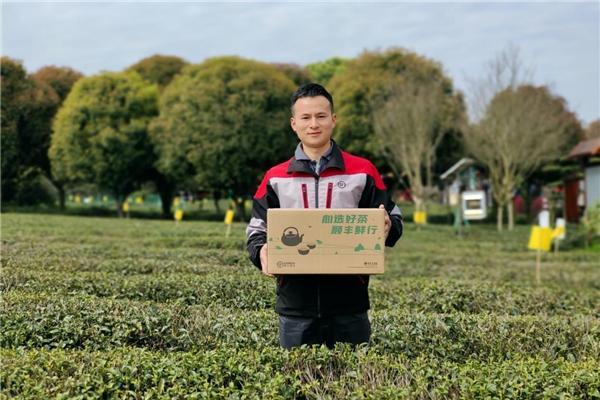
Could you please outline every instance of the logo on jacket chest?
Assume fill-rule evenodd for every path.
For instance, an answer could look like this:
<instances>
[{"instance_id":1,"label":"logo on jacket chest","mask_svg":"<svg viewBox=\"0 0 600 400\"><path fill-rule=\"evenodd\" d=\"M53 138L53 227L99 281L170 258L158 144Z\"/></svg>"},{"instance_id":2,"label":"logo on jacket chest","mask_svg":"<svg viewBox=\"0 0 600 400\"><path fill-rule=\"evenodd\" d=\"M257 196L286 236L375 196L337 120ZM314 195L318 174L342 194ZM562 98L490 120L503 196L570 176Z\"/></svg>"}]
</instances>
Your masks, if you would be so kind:
<instances>
[{"instance_id":1,"label":"logo on jacket chest","mask_svg":"<svg viewBox=\"0 0 600 400\"><path fill-rule=\"evenodd\" d=\"M341 189L344 189L346 186L347 185L346 182L342 181L338 181L337 183L337 187Z\"/></svg>"}]
</instances>

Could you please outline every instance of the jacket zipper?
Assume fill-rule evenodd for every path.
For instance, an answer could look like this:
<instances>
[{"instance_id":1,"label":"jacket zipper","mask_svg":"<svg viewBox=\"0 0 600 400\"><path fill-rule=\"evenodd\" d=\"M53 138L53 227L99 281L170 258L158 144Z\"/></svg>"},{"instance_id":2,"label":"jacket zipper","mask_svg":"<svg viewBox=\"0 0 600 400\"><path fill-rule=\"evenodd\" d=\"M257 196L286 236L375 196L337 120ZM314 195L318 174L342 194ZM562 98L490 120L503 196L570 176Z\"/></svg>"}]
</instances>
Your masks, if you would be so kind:
<instances>
[{"instance_id":1,"label":"jacket zipper","mask_svg":"<svg viewBox=\"0 0 600 400\"><path fill-rule=\"evenodd\" d=\"M321 278L319 275L317 282L317 314L318 318L321 318L321 303L320 294ZM318 210L319 206L319 184L320 176L316 174L315 175L315 206Z\"/></svg>"}]
</instances>

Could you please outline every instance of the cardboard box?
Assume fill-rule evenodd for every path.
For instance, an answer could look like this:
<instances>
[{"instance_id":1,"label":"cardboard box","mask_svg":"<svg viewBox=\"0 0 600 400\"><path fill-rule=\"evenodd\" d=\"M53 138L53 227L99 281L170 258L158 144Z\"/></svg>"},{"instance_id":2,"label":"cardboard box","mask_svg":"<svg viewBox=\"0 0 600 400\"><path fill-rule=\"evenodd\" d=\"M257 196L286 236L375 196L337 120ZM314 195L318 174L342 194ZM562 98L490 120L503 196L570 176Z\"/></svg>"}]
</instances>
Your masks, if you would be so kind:
<instances>
[{"instance_id":1,"label":"cardboard box","mask_svg":"<svg viewBox=\"0 0 600 400\"><path fill-rule=\"evenodd\" d=\"M268 251L268 272L275 274L384 274L384 210L380 209L269 209L267 217L268 225L267 235Z\"/></svg>"}]
</instances>

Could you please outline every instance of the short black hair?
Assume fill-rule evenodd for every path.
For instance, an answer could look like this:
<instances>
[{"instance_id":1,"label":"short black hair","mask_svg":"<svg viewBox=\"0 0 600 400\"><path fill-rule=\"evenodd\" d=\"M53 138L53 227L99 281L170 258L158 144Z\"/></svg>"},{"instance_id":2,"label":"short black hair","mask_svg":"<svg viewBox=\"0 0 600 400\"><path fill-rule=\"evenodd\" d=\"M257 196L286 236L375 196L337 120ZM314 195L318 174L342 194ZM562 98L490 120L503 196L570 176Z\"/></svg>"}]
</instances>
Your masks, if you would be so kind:
<instances>
[{"instance_id":1,"label":"short black hair","mask_svg":"<svg viewBox=\"0 0 600 400\"><path fill-rule=\"evenodd\" d=\"M293 116L293 107L297 100L301 98L308 97L312 97L323 96L329 101L332 114L334 111L334 106L333 99L330 93L322 86L316 83L309 83L301 86L295 91L291 98L291 112Z\"/></svg>"}]
</instances>

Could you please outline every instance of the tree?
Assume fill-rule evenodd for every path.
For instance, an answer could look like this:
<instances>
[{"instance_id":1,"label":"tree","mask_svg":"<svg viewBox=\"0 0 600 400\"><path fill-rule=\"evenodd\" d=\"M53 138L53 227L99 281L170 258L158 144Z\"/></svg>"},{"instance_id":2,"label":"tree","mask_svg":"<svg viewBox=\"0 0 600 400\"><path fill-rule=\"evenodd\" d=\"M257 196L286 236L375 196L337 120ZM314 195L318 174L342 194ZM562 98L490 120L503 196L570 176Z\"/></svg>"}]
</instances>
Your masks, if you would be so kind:
<instances>
[{"instance_id":1,"label":"tree","mask_svg":"<svg viewBox=\"0 0 600 400\"><path fill-rule=\"evenodd\" d=\"M338 57L333 57L326 60L309 64L306 67L312 77L313 81L322 85L327 86L333 77L338 74L342 73L345 69L349 61L349 59Z\"/></svg>"},{"instance_id":2,"label":"tree","mask_svg":"<svg viewBox=\"0 0 600 400\"><path fill-rule=\"evenodd\" d=\"M160 115L152 126L151 135L159 156L157 167L163 173L179 182L191 176L196 184L210 190L218 189L233 196L243 216L243 203L237 201L238 197L246 197L255 189L261 175L274 163L283 160L297 142L289 125L289 98L295 87L292 81L271 65L235 57L217 57L188 68L166 88L160 102Z\"/></svg>"},{"instance_id":3,"label":"tree","mask_svg":"<svg viewBox=\"0 0 600 400\"><path fill-rule=\"evenodd\" d=\"M431 170L437 149L448 130L458 125L458 119L461 115L462 108L458 108L454 98L446 95L444 85L434 81L423 81L407 78L400 83L396 83L387 99L374 107L374 129L381 145L382 152L397 177L401 177L402 173L406 174L410 182L411 194L415 202L417 212L424 209L425 193L424 182L422 174L426 173L426 185L431 187Z\"/></svg>"},{"instance_id":4,"label":"tree","mask_svg":"<svg viewBox=\"0 0 600 400\"><path fill-rule=\"evenodd\" d=\"M154 163L155 157L147 132L149 122L158 112L158 90L156 86L145 81L135 72L128 73L105 73L95 76L81 79L76 83L56 116L53 126L53 134L49 154L54 176L63 181L74 182L91 182L111 192L117 200L117 206L120 216L122 203L127 196L139 183L148 167Z\"/></svg>"},{"instance_id":5,"label":"tree","mask_svg":"<svg viewBox=\"0 0 600 400\"><path fill-rule=\"evenodd\" d=\"M183 69L188 63L184 60L178 57L173 56L155 55L146 58L138 62L127 69L129 71L134 71L140 74L146 80L157 85L161 93L170 83ZM176 182L161 172L153 165L147 169L145 179L154 182L161 199L163 217L168 218L171 214L171 207L173 200L176 187Z\"/></svg>"},{"instance_id":6,"label":"tree","mask_svg":"<svg viewBox=\"0 0 600 400\"><path fill-rule=\"evenodd\" d=\"M149 82L156 84L162 91L172 80L188 63L181 58L174 56L158 55L158 54L143 59L129 67L126 71L136 71L141 77Z\"/></svg>"},{"instance_id":7,"label":"tree","mask_svg":"<svg viewBox=\"0 0 600 400\"><path fill-rule=\"evenodd\" d=\"M51 131L50 127L51 121L60 103L60 99L53 87L42 80L38 80L35 76L28 76L25 70L19 62L3 57L2 62L2 183L3 197L5 201L15 200L21 202L32 204L37 200L33 198L27 198L27 193L41 193L35 182L39 182L40 174L49 177L49 164L47 154Z\"/></svg>"},{"instance_id":8,"label":"tree","mask_svg":"<svg viewBox=\"0 0 600 400\"><path fill-rule=\"evenodd\" d=\"M297 87L308 83L312 82L312 78L308 70L296 64L284 63L272 63L277 69L285 74Z\"/></svg>"},{"instance_id":9,"label":"tree","mask_svg":"<svg viewBox=\"0 0 600 400\"><path fill-rule=\"evenodd\" d=\"M432 81L438 82L445 87L448 96L453 96L451 81L444 76L441 65L435 62L403 49L392 48L384 52L371 52L367 51L348 63L344 71L333 78L329 85L336 104L336 112L338 119L335 137L342 147L351 152L367 156L377 164L383 165L385 161L381 154L382 145L374 132L373 117L376 106L389 97L396 88L401 86L403 81L408 78L424 82Z\"/></svg>"},{"instance_id":10,"label":"tree","mask_svg":"<svg viewBox=\"0 0 600 400\"><path fill-rule=\"evenodd\" d=\"M592 121L585 130L585 138L587 139L600 138L600 119L595 119L597 120Z\"/></svg>"},{"instance_id":11,"label":"tree","mask_svg":"<svg viewBox=\"0 0 600 400\"><path fill-rule=\"evenodd\" d=\"M523 85L516 88L508 88L496 95L492 100L483 119L466 131L465 140L468 151L477 159L488 167L493 196L497 204L497 222L498 230L502 230L503 222L503 207L507 208L509 230L513 230L514 224L512 196L513 192L530 174L544 163L557 159L567 151L577 139L581 131L578 120L567 108L564 99L551 94L546 86Z\"/></svg>"},{"instance_id":12,"label":"tree","mask_svg":"<svg viewBox=\"0 0 600 400\"><path fill-rule=\"evenodd\" d=\"M506 206L508 217L508 229L512 230L514 226L512 195L513 191L530 174L544 163L557 158L568 150L569 145L576 143L581 133L581 127L575 115L568 110L564 99L555 96L544 86L534 86L530 84L532 73L524 64L520 56L518 47L509 45L488 64L486 74L481 80L470 81L470 106L475 123L464 127L464 142L468 152L488 168L492 188L492 192L497 208L497 227L499 231L503 229L503 211Z\"/></svg>"},{"instance_id":13,"label":"tree","mask_svg":"<svg viewBox=\"0 0 600 400\"><path fill-rule=\"evenodd\" d=\"M21 167L21 154L19 150L20 145L19 134L19 128L25 119L25 114L21 103L31 89L31 82L27 79L27 75L25 70L20 63L7 57L2 57L0 66L1 70L1 146L1 189L3 202L12 200L16 194L19 171Z\"/></svg>"},{"instance_id":14,"label":"tree","mask_svg":"<svg viewBox=\"0 0 600 400\"><path fill-rule=\"evenodd\" d=\"M84 76L80 73L68 67L44 66L30 76L36 84L38 102L37 106L33 107L29 118L28 135L30 139L29 153L31 160L30 164L39 168L58 190L60 208L65 209L65 192L64 183L52 175L50 161L48 154L51 138L53 118L66 98L75 82Z\"/></svg>"}]
</instances>

